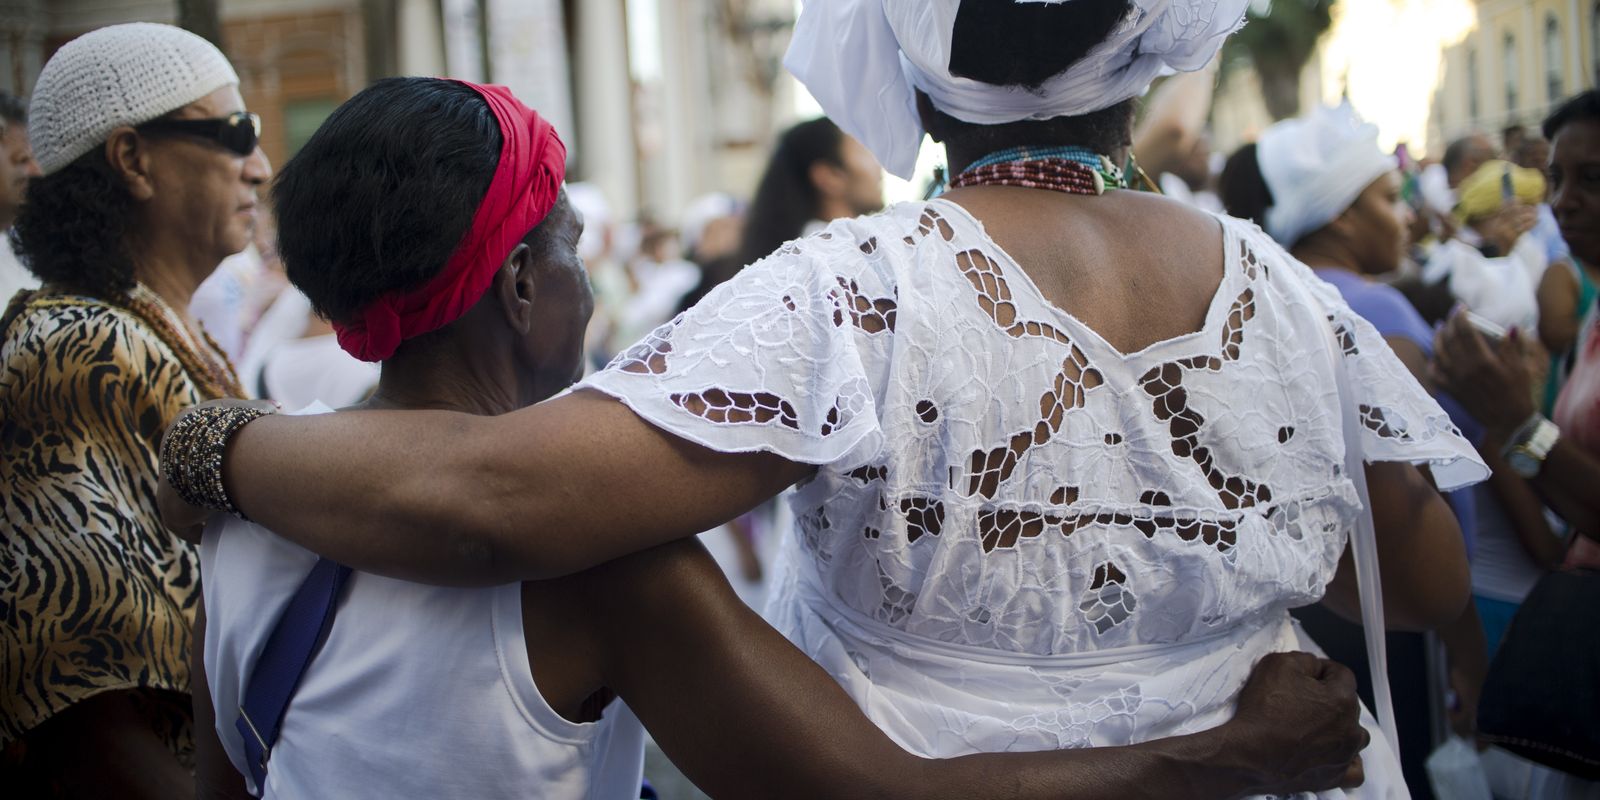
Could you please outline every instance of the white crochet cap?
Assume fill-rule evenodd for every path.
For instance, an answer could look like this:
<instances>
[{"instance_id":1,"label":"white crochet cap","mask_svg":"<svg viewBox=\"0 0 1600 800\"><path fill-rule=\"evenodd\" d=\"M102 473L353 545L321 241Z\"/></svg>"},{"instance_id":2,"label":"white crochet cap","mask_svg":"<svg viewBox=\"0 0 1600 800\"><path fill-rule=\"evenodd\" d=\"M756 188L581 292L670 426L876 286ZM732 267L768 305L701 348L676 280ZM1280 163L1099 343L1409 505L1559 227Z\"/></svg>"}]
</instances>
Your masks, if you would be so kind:
<instances>
[{"instance_id":1,"label":"white crochet cap","mask_svg":"<svg viewBox=\"0 0 1600 800\"><path fill-rule=\"evenodd\" d=\"M62 46L47 62L34 88L29 108L29 132L36 160L45 176L57 171L100 144L118 127L143 123L180 108L240 79L224 55L207 40L186 30L164 24L132 23L104 27L79 37Z\"/></svg>"}]
</instances>

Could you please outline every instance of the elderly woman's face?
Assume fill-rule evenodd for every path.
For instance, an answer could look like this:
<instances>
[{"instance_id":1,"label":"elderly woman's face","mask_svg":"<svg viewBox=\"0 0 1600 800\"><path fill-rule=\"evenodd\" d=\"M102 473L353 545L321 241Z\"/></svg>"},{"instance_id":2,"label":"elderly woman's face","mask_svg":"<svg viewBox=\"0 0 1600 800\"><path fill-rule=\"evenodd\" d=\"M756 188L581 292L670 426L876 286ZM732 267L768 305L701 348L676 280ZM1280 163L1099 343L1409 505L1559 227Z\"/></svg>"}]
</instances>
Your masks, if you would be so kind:
<instances>
[{"instance_id":1,"label":"elderly woman's face","mask_svg":"<svg viewBox=\"0 0 1600 800\"><path fill-rule=\"evenodd\" d=\"M584 226L581 217L568 201L564 192L550 214L548 226L542 226L548 239L536 255L538 284L534 304L534 321L524 347L525 362L536 371L537 399L542 400L566 388L582 376L584 334L593 309L593 296L587 272L577 249Z\"/></svg>"},{"instance_id":2,"label":"elderly woman's face","mask_svg":"<svg viewBox=\"0 0 1600 800\"><path fill-rule=\"evenodd\" d=\"M1551 141L1551 154L1548 174L1552 193L1550 201L1562 235L1577 257L1590 264L1600 263L1600 120L1581 120L1565 124Z\"/></svg>"},{"instance_id":3,"label":"elderly woman's face","mask_svg":"<svg viewBox=\"0 0 1600 800\"><path fill-rule=\"evenodd\" d=\"M271 168L259 147L244 157L215 142L199 136L162 135L149 137L149 174L153 192L145 204L146 224L177 230L197 258L217 261L245 249L251 241L257 218L257 188L271 178ZM226 86L170 115L176 119L219 119L246 109L236 87Z\"/></svg>"}]
</instances>

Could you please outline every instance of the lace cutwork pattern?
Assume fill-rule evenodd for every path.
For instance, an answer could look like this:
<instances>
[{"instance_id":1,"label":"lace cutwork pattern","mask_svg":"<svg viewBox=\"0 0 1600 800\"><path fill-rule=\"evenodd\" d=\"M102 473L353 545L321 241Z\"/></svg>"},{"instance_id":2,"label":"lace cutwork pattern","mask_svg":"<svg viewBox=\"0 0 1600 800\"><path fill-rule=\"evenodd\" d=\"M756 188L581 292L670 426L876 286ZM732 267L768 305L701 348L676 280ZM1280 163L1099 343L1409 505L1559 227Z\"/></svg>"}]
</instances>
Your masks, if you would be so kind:
<instances>
[{"instance_id":1,"label":"lace cutwork pattern","mask_svg":"<svg viewBox=\"0 0 1600 800\"><path fill-rule=\"evenodd\" d=\"M621 398L652 423L702 445L727 452L769 451L821 468L796 494L796 550L831 596L868 620L929 641L1041 656L1202 639L1266 612L1317 600L1335 567L1358 505L1343 465L1344 442L1334 369L1350 370L1368 459L1452 464L1475 456L1369 325L1353 315L1333 291L1248 224L1226 221L1224 275L1203 329L1130 355L1120 353L1046 298L970 216L949 202L899 205L875 217L842 221L759 262L623 354L586 384ZM1096 699L1099 714L1150 701L1133 685L1116 701Z\"/></svg>"}]
</instances>

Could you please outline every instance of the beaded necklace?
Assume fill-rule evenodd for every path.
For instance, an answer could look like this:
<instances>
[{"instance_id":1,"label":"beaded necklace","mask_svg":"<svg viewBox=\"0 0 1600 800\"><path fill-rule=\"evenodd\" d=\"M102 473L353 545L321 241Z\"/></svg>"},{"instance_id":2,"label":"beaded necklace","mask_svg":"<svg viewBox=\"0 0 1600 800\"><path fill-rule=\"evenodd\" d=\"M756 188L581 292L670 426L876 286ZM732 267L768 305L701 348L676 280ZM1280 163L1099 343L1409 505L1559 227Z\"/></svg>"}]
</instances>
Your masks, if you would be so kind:
<instances>
[{"instance_id":1,"label":"beaded necklace","mask_svg":"<svg viewBox=\"0 0 1600 800\"><path fill-rule=\"evenodd\" d=\"M157 336L173 351L203 396L212 399L224 397L246 397L230 359L210 335L201 328L201 341L195 340L189 327L160 296L141 283L136 283L134 289L129 293L126 307L156 332Z\"/></svg>"},{"instance_id":2,"label":"beaded necklace","mask_svg":"<svg viewBox=\"0 0 1600 800\"><path fill-rule=\"evenodd\" d=\"M1066 146L1062 147L1014 147L992 153L974 162L950 182L950 189L982 185L1017 186L1086 195L1099 195L1110 189L1127 189L1129 184L1125 171L1114 164L1109 158L1082 147ZM1130 158L1129 164L1149 188L1153 184Z\"/></svg>"}]
</instances>

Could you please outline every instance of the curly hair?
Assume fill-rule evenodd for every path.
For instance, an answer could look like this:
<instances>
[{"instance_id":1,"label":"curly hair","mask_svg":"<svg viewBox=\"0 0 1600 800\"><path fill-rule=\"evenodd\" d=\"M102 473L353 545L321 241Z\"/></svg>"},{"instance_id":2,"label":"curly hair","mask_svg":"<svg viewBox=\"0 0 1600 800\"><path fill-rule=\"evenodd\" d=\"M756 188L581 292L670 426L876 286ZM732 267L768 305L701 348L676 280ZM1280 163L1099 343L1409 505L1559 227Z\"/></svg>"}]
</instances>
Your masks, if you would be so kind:
<instances>
[{"instance_id":1,"label":"curly hair","mask_svg":"<svg viewBox=\"0 0 1600 800\"><path fill-rule=\"evenodd\" d=\"M95 148L54 173L30 181L22 207L11 234L19 259L43 282L105 299L123 298L135 285L134 266L124 243L136 213L135 201L105 158L103 149Z\"/></svg>"}]
</instances>

